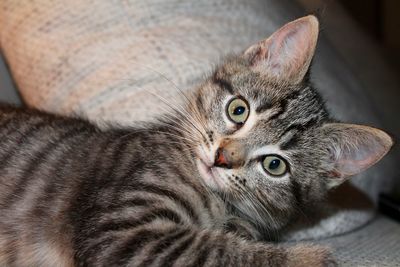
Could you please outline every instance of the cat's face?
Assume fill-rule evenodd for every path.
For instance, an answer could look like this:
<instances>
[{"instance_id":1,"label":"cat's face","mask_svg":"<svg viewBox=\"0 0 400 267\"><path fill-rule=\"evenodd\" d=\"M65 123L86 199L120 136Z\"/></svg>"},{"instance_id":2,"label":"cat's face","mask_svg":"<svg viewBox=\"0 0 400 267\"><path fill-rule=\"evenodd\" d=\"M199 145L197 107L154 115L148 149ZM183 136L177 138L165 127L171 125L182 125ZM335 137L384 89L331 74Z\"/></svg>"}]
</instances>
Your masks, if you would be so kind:
<instances>
[{"instance_id":1,"label":"cat's face","mask_svg":"<svg viewBox=\"0 0 400 267\"><path fill-rule=\"evenodd\" d=\"M313 192L308 192L319 196L326 191L320 178L322 165L328 154L320 148L320 136L319 126L327 120L327 114L318 97L312 89L306 85L299 86L271 83L259 75L249 70L244 61L234 60L226 63L227 68L222 67L206 85L201 88L198 97L201 104L199 114L208 114L201 119L207 134L197 147L197 164L202 180L212 189L226 194L236 207L245 213L253 209L252 216L257 216L256 221L267 221L277 228L286 220L277 217L289 218L287 213L292 213L295 207L294 203L307 201L299 193L301 187L309 187ZM219 81L219 77L223 77L223 85ZM262 207L265 211L256 210Z\"/></svg>"},{"instance_id":2,"label":"cat's face","mask_svg":"<svg viewBox=\"0 0 400 267\"><path fill-rule=\"evenodd\" d=\"M388 150L391 145L391 140L384 132L368 127L336 123L332 123L319 96L307 81L305 77L314 52L318 31L318 23L315 17L309 16L287 24L268 39L251 47L242 55L228 59L195 94L190 110L199 129L192 130L191 138L196 137L195 160L202 181L208 188L221 194L234 206L241 215L261 226L270 229L276 229L285 225L295 212L304 205L322 198L329 188L342 182L347 177L361 171L378 161Z\"/></svg>"}]
</instances>

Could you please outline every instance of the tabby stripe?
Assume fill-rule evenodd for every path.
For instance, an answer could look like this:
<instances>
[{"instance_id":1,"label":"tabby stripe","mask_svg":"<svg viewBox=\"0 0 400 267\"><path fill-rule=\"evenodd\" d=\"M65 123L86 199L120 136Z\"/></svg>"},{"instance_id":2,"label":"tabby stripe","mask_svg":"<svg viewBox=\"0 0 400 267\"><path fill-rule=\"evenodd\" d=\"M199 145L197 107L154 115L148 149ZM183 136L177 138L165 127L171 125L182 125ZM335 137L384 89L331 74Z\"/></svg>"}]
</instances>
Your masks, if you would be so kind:
<instances>
[{"instance_id":1,"label":"tabby stripe","mask_svg":"<svg viewBox=\"0 0 400 267\"><path fill-rule=\"evenodd\" d=\"M218 244L215 245L217 250L216 257L216 262L217 262L216 266L227 266L227 260L229 263L229 253L225 253L227 252L227 240L226 235L222 235L224 236L219 236L219 238L217 240Z\"/></svg>"},{"instance_id":2,"label":"tabby stripe","mask_svg":"<svg viewBox=\"0 0 400 267\"><path fill-rule=\"evenodd\" d=\"M108 138L108 136L101 136L105 139L103 139L101 144L96 145L94 146L99 147L99 149L96 155L97 155L93 160L93 162L90 162L88 166L88 174L91 179L85 180L85 185L90 192L91 193L95 193L95 192L101 184L98 179L100 177L100 173L102 169L102 168L98 166L102 166L102 162L104 159L104 154L105 156L107 150L114 141L114 139L112 138Z\"/></svg>"},{"instance_id":3,"label":"tabby stripe","mask_svg":"<svg viewBox=\"0 0 400 267\"><path fill-rule=\"evenodd\" d=\"M182 170L176 166L171 166L171 173L175 173L179 177L181 182L185 184L189 187L193 189L200 197L202 201L203 206L209 211L211 212L211 207L210 200L208 194L207 196L203 190L202 192L202 188L199 188L199 186L195 184L188 179L186 177L182 172Z\"/></svg>"},{"instance_id":4,"label":"tabby stripe","mask_svg":"<svg viewBox=\"0 0 400 267\"><path fill-rule=\"evenodd\" d=\"M109 206L106 207L106 210L111 211L114 209L130 207L141 206L149 206L155 203L155 200L137 197L134 198L122 201L119 203L114 203Z\"/></svg>"},{"instance_id":5,"label":"tabby stripe","mask_svg":"<svg viewBox=\"0 0 400 267\"><path fill-rule=\"evenodd\" d=\"M292 124L284 130L280 136L281 138L289 132L295 130L297 132L304 132L306 129L304 125L299 123L296 123Z\"/></svg>"},{"instance_id":6,"label":"tabby stripe","mask_svg":"<svg viewBox=\"0 0 400 267\"><path fill-rule=\"evenodd\" d=\"M99 179L101 170L102 162L104 158L106 151L114 141L114 139L101 136L102 137L98 142L102 142L95 147L99 147L97 151L87 151L87 154L92 155L96 155L88 164L87 173L82 176L87 177L80 186L79 191L80 193L77 197L74 204L79 212L81 212L80 216L85 218L89 218L93 212L97 213L99 207L95 205L83 206L82 208L82 203L95 203L98 195L99 189L102 185L102 183ZM81 220L84 221L84 219Z\"/></svg>"},{"instance_id":7,"label":"tabby stripe","mask_svg":"<svg viewBox=\"0 0 400 267\"><path fill-rule=\"evenodd\" d=\"M293 148L298 144L299 138L297 134L293 134L290 139L281 144L280 145L280 149L283 150L288 150Z\"/></svg>"},{"instance_id":8,"label":"tabby stripe","mask_svg":"<svg viewBox=\"0 0 400 267\"><path fill-rule=\"evenodd\" d=\"M282 137L290 131L294 130L298 132L303 132L310 128L318 123L318 121L316 117L314 117L309 120L303 123L296 123L292 124L288 127L285 130L280 136L281 137Z\"/></svg>"},{"instance_id":9,"label":"tabby stripe","mask_svg":"<svg viewBox=\"0 0 400 267\"><path fill-rule=\"evenodd\" d=\"M116 179L114 184L112 188L113 191L112 196L113 201L119 201L121 194L126 193L127 191L131 192L132 190L129 186L130 184L132 187L132 181L135 181L135 186L136 184L136 179L137 171L144 168L143 167L144 163L140 160L136 160L137 157L141 157L143 155L141 155L135 150L130 153L130 156L129 165L125 172L120 174L118 178L119 179ZM136 187L132 191L138 191Z\"/></svg>"},{"instance_id":10,"label":"tabby stripe","mask_svg":"<svg viewBox=\"0 0 400 267\"><path fill-rule=\"evenodd\" d=\"M132 259L135 255L137 251L145 246L149 242L153 240L159 239L165 232L160 232L153 230L143 229L138 231L131 237L121 245L116 246L113 250L114 252L108 255L108 260L103 263L102 262L102 266L127 266Z\"/></svg>"},{"instance_id":11,"label":"tabby stripe","mask_svg":"<svg viewBox=\"0 0 400 267\"><path fill-rule=\"evenodd\" d=\"M75 260L78 266L88 266L88 261L92 264L89 266L94 266L93 261L94 258L100 258L102 266L110 266L108 265L104 265L104 259L98 256L100 250L104 255L108 255L104 251L111 248L112 250L114 246L118 246L113 243L119 240L119 239L112 235L109 235L104 237L104 235L101 239L91 240L85 239L84 242L87 245L81 249L75 249ZM112 257L113 258L107 257L107 259L115 261L120 258ZM107 253L112 255L112 252Z\"/></svg>"},{"instance_id":12,"label":"tabby stripe","mask_svg":"<svg viewBox=\"0 0 400 267\"><path fill-rule=\"evenodd\" d=\"M164 258L159 265L160 266L165 267L172 266L175 262L188 248L194 241L196 237L196 233L192 233L173 249L170 251L168 253Z\"/></svg>"},{"instance_id":13,"label":"tabby stripe","mask_svg":"<svg viewBox=\"0 0 400 267\"><path fill-rule=\"evenodd\" d=\"M211 237L210 235L207 231L201 238L199 242L199 243L195 249L192 250L196 252L196 258L192 264L192 266L200 267L204 265L207 261L210 253L213 247L210 247L210 243L214 243L209 241Z\"/></svg>"},{"instance_id":14,"label":"tabby stripe","mask_svg":"<svg viewBox=\"0 0 400 267\"><path fill-rule=\"evenodd\" d=\"M266 111L267 110L271 109L273 106L270 102L266 101L264 102L256 108L256 112L258 113L262 113Z\"/></svg>"},{"instance_id":15,"label":"tabby stripe","mask_svg":"<svg viewBox=\"0 0 400 267\"><path fill-rule=\"evenodd\" d=\"M48 122L41 121L41 122L31 125L23 132L17 131L19 132L14 132L12 136L9 136L9 138L15 138L16 136L20 136L20 139L14 142L14 143L8 150L4 152L2 157L0 159L0 170L5 168L7 165L9 161L20 149L25 143L31 139L31 137L43 127L48 125Z\"/></svg>"},{"instance_id":16,"label":"tabby stripe","mask_svg":"<svg viewBox=\"0 0 400 267\"><path fill-rule=\"evenodd\" d=\"M88 160L87 167L81 177L86 177L76 188L78 193L72 201L71 199L71 207L69 213L69 220L73 222L74 232L73 242L75 251L79 252L83 250L83 247L87 240L87 224L90 224L93 216L98 213L98 208L92 204L89 204L96 202L92 199L96 197L98 186L98 182L92 177L96 177L97 170L102 158L104 157L104 152L112 141L104 135L94 136L96 137L92 141L95 146L86 146L84 152L84 156L87 156ZM75 258L77 261L82 260L86 260L80 253L76 253Z\"/></svg>"},{"instance_id":17,"label":"tabby stripe","mask_svg":"<svg viewBox=\"0 0 400 267\"><path fill-rule=\"evenodd\" d=\"M91 179L85 179L81 185L79 191L83 194L76 196L80 203L76 205L81 208L81 203L89 203L93 201L83 201L83 197L88 200L92 197L91 193L93 193L97 190L98 182L95 178L98 177L99 166L100 166L106 150L113 141L113 140L103 135L99 135L99 139L98 137L91 141L95 144L89 144L83 151L88 158L87 169L86 167L86 172L82 174L82 177L87 177ZM91 156L95 156L92 158Z\"/></svg>"},{"instance_id":18,"label":"tabby stripe","mask_svg":"<svg viewBox=\"0 0 400 267\"><path fill-rule=\"evenodd\" d=\"M135 155L131 153L125 153L128 148L129 141L124 141L125 137L132 136L129 134L124 133L117 137L119 143L113 149L112 160L108 160L112 162L112 166L108 168L109 170L103 177L104 182L102 182L104 188L107 188L112 190L110 199L111 203L116 203L118 206L120 202L120 195L126 191L124 189L129 182L126 178L128 178L131 180L133 175L137 169L135 164L133 164L131 159ZM152 203L154 201L151 201L147 204L143 202L135 204L135 202L129 203L129 201L125 201L125 203L120 203L120 207L132 205L146 206ZM128 173L121 174L116 171L123 169L128 169ZM109 209L106 206L105 209ZM114 206L116 205L110 204Z\"/></svg>"},{"instance_id":19,"label":"tabby stripe","mask_svg":"<svg viewBox=\"0 0 400 267\"><path fill-rule=\"evenodd\" d=\"M133 207L147 207L149 208L153 206L156 201L152 199L150 199L135 197L135 198L127 200L117 203L113 203L97 209L97 212L100 213L105 214L103 215L112 214L118 212L122 212L128 208Z\"/></svg>"},{"instance_id":20,"label":"tabby stripe","mask_svg":"<svg viewBox=\"0 0 400 267\"><path fill-rule=\"evenodd\" d=\"M155 185L138 182L139 183L135 184L136 188L133 188L134 191L142 192L146 192L159 195L159 196L163 197L167 197L174 200L175 201L181 205L195 222L195 223L199 223L199 217L194 210L190 203L186 200L173 191L168 189L155 186Z\"/></svg>"},{"instance_id":21,"label":"tabby stripe","mask_svg":"<svg viewBox=\"0 0 400 267\"><path fill-rule=\"evenodd\" d=\"M127 143L120 139L119 136L111 136L107 139L110 140L102 150L96 162L93 166L94 171L91 176L91 180L94 186L90 190L95 195L92 195L92 200L95 204L97 197L102 197L101 193L103 188L107 188L106 189L115 187L114 185L117 181L116 177L115 172L121 165L123 154L127 145ZM109 203L115 203L112 199L105 201L107 205L102 205L96 204L97 211L103 210L101 211L109 210ZM92 190L96 187L95 191Z\"/></svg>"},{"instance_id":22,"label":"tabby stripe","mask_svg":"<svg viewBox=\"0 0 400 267\"><path fill-rule=\"evenodd\" d=\"M269 120L274 120L278 118L283 114L286 112L286 105L282 106L282 104L279 108L278 112L277 112L270 117Z\"/></svg>"},{"instance_id":23,"label":"tabby stripe","mask_svg":"<svg viewBox=\"0 0 400 267\"><path fill-rule=\"evenodd\" d=\"M54 170L55 174L52 178L52 180L48 181L40 197L38 198L37 203L44 203L43 206L38 205L32 210L32 215L38 214L43 209L47 209L48 204L53 202L54 199L59 197L57 193L57 185L61 184L65 184L65 178L63 175L63 170L62 168L65 163L65 159L69 159L72 153L76 153L76 147L77 145L81 146L85 146L93 136L93 132L88 130L87 134L82 133L82 138L85 138L87 141L85 145L81 140L76 140L76 143L68 147L67 150L62 153L62 156L58 157L58 160L54 162L51 168Z\"/></svg>"},{"instance_id":24,"label":"tabby stripe","mask_svg":"<svg viewBox=\"0 0 400 267\"><path fill-rule=\"evenodd\" d=\"M128 142L123 142L119 137L115 137L118 139L114 140L115 144L107 146L112 151L111 160L110 157L103 157L103 158L109 166L105 167L106 165L105 163L100 165L105 169L105 170L104 174L98 174L98 177L94 177L102 182L102 186L104 187L108 187L113 179L113 174L117 169L117 167L121 165L122 159L122 158L125 154L124 153L126 149L127 145Z\"/></svg>"},{"instance_id":25,"label":"tabby stripe","mask_svg":"<svg viewBox=\"0 0 400 267\"><path fill-rule=\"evenodd\" d=\"M188 234L189 230L187 229L182 229L178 231L177 231L165 236L159 241L157 245L147 252L148 255L145 260L141 261L143 262L138 265L138 267L143 267L150 266L154 261L158 255L163 253L166 249L170 248L171 245L175 243L184 236Z\"/></svg>"},{"instance_id":26,"label":"tabby stripe","mask_svg":"<svg viewBox=\"0 0 400 267\"><path fill-rule=\"evenodd\" d=\"M299 139L298 134L299 134L314 126L318 123L318 119L316 118L311 118L311 119L302 124L298 123L291 124L288 128L286 128L284 132L280 135L280 139L281 138L289 132L295 130L296 132L291 138L280 145L280 149L287 150L291 148L296 145Z\"/></svg>"},{"instance_id":27,"label":"tabby stripe","mask_svg":"<svg viewBox=\"0 0 400 267\"><path fill-rule=\"evenodd\" d=\"M218 85L221 88L227 91L232 95L234 94L234 91L232 86L230 82L222 78L218 77L217 77L214 75L212 80L214 84Z\"/></svg>"},{"instance_id":28,"label":"tabby stripe","mask_svg":"<svg viewBox=\"0 0 400 267\"><path fill-rule=\"evenodd\" d=\"M21 176L18 180L17 184L12 192L8 197L8 203L16 201L26 190L26 183L31 181L30 177L34 177L34 173L42 164L47 162L47 158L52 156L52 152L57 149L60 145L64 143L70 139L75 137L83 133L80 131L86 127L86 125L79 128L74 128L65 133L64 133L55 140L51 141L37 152L32 158L23 172Z\"/></svg>"},{"instance_id":29,"label":"tabby stripe","mask_svg":"<svg viewBox=\"0 0 400 267\"><path fill-rule=\"evenodd\" d=\"M286 113L288 104L289 104L289 100L293 100L297 98L300 94L300 92L296 91L294 91L280 101L278 105L279 105L279 111L272 116L271 116L269 120L273 120L279 118L282 114Z\"/></svg>"},{"instance_id":30,"label":"tabby stripe","mask_svg":"<svg viewBox=\"0 0 400 267\"><path fill-rule=\"evenodd\" d=\"M90 260L87 255L95 257L103 248L109 247L112 242L113 238L109 236L94 244L91 240L90 246L87 250L88 237L87 232L93 225L91 221L93 216L98 213L98 208L94 204L97 191L97 182L94 178L96 177L97 170L105 151L111 142L105 135L99 134L88 140L88 144L84 146L82 158L88 159L85 163L82 175L85 178L76 188L77 193L72 201L71 207L69 211L69 221L73 224L74 230L73 243L73 247L76 252L74 256L76 261L79 263L79 266L89 266L85 261ZM89 229L87 228L87 224L89 224Z\"/></svg>"},{"instance_id":31,"label":"tabby stripe","mask_svg":"<svg viewBox=\"0 0 400 267\"><path fill-rule=\"evenodd\" d=\"M156 208L149 211L149 212L137 219L126 219L119 221L114 220L110 222L104 223L92 231L91 237L97 236L103 234L104 232L115 231L119 231L137 228L138 227L152 222L158 219L163 219L168 220L177 224L181 224L182 220L179 215L175 212L171 210L164 208Z\"/></svg>"}]
</instances>

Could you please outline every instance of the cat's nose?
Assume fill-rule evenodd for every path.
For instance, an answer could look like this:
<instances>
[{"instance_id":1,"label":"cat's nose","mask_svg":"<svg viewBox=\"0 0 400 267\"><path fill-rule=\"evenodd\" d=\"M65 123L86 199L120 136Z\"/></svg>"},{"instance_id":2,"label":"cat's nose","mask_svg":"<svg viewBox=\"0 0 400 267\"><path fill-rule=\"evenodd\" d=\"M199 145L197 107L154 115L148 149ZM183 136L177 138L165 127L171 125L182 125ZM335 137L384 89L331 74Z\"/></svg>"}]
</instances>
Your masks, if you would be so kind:
<instances>
[{"instance_id":1,"label":"cat's nose","mask_svg":"<svg viewBox=\"0 0 400 267\"><path fill-rule=\"evenodd\" d=\"M228 168L228 169L232 168L232 164L228 161L226 155L225 157L226 152L222 147L218 148L216 152L214 166L219 167Z\"/></svg>"},{"instance_id":2,"label":"cat's nose","mask_svg":"<svg viewBox=\"0 0 400 267\"><path fill-rule=\"evenodd\" d=\"M223 142L220 147L216 150L215 157L214 166L218 167L231 169L232 168L236 168L242 166L244 163L244 150L240 145L233 141L229 141L227 142Z\"/></svg>"}]
</instances>

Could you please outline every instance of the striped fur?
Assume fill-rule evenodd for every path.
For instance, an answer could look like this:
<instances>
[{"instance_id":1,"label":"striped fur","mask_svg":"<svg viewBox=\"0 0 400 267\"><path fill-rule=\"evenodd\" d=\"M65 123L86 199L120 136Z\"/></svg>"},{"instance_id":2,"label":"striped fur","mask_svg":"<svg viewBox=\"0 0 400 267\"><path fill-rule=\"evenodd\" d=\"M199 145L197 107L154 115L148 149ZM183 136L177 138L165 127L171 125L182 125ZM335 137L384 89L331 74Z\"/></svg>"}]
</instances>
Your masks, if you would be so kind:
<instances>
[{"instance_id":1,"label":"striped fur","mask_svg":"<svg viewBox=\"0 0 400 267\"><path fill-rule=\"evenodd\" d=\"M310 85L306 75L299 84L260 73L260 68L254 69L254 57L260 57L260 53L252 52L229 58L196 90L184 97L183 106L171 106L174 112L154 123L141 125L134 128L100 127L82 119L57 116L34 110L0 107L0 266L258 266L334 266L335 262L327 249L305 245L282 247L264 241L275 239L284 228L311 205L323 199L328 189L327 181L338 173L332 161L332 142L340 139L340 131L336 131L333 140L324 126L331 121L319 95ZM248 120L242 125L234 125L226 119L226 100L239 95L249 103L250 113ZM260 157L270 153L282 155L289 164L289 171L281 178L272 177L261 169ZM201 165L213 163L217 149L224 144L234 152L228 156L238 164L230 166L207 166L213 173L213 182L202 174ZM311 59L306 59L303 68L307 68ZM297 81L300 76L291 74ZM309 50L306 56L313 56Z\"/></svg>"},{"instance_id":2,"label":"striped fur","mask_svg":"<svg viewBox=\"0 0 400 267\"><path fill-rule=\"evenodd\" d=\"M36 111L2 107L0 111L1 136L0 147L0 211L0 266L7 266L223 266L257 266L289 264L291 254L298 254L300 259L307 261L307 253L313 249L321 255L328 255L325 250L318 248L285 249L264 243L248 241L243 237L252 238L258 235L252 226L232 213L221 196L206 189L198 178L189 145L179 139L180 132L170 127L150 125L145 128L120 130L108 129L102 130L84 120L56 116Z\"/></svg>"}]
</instances>

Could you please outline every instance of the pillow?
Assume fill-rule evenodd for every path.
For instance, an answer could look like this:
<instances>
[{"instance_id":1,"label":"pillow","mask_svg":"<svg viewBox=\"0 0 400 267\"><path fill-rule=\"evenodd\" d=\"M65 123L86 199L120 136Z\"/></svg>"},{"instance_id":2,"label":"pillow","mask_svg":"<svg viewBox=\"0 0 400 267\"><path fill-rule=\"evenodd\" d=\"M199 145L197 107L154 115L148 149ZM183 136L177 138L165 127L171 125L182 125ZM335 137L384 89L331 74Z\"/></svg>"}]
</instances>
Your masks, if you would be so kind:
<instances>
[{"instance_id":1,"label":"pillow","mask_svg":"<svg viewBox=\"0 0 400 267\"><path fill-rule=\"evenodd\" d=\"M223 55L240 51L271 33L285 23L303 15L303 11L292 1L254 0L203 0L181 1L172 0L82 1L9 1L0 2L0 43L22 96L28 105L55 113L68 114L79 114L95 121L108 121L131 126L138 120L150 120L165 111L164 98L174 106L178 89L189 90L208 73ZM384 162L353 179L353 185L341 186L330 198L329 203L312 218L305 218L306 223L298 223L285 238L295 240L325 237L349 231L365 223L374 216L373 206L367 195L374 201L383 184L393 176L394 165L389 156ZM380 127L380 123L363 88L345 63L327 40L321 36L311 78L327 100L328 106L337 117L346 121L370 124Z\"/></svg>"}]
</instances>

